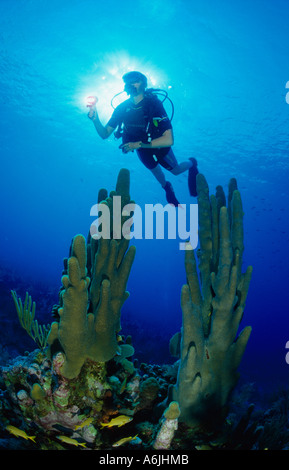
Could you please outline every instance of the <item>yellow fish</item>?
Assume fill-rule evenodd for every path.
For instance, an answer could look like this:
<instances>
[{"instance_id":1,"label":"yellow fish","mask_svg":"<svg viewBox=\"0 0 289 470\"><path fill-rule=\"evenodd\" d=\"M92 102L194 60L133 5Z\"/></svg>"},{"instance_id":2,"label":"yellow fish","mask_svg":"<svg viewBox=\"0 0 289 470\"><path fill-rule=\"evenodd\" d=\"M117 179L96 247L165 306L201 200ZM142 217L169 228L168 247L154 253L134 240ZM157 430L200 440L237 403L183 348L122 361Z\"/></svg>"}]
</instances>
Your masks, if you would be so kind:
<instances>
[{"instance_id":1,"label":"yellow fish","mask_svg":"<svg viewBox=\"0 0 289 470\"><path fill-rule=\"evenodd\" d=\"M58 439L63 442L68 444L76 446L76 447L79 446L86 448L86 444L84 443L79 443L77 440L64 435L59 435L61 436L57 436Z\"/></svg>"},{"instance_id":2,"label":"yellow fish","mask_svg":"<svg viewBox=\"0 0 289 470\"><path fill-rule=\"evenodd\" d=\"M126 424L131 421L132 421L133 418L125 415L119 415L119 416L113 419L108 423L101 423L101 426L106 427L111 427L116 426L120 427Z\"/></svg>"},{"instance_id":3,"label":"yellow fish","mask_svg":"<svg viewBox=\"0 0 289 470\"><path fill-rule=\"evenodd\" d=\"M92 417L90 417L88 418L80 424L75 426L74 430L81 429L86 426L89 426L94 420L94 418Z\"/></svg>"},{"instance_id":4,"label":"yellow fish","mask_svg":"<svg viewBox=\"0 0 289 470\"><path fill-rule=\"evenodd\" d=\"M27 440L32 440L35 444L35 440L36 436L28 436L25 431L22 430L18 428L11 425L8 425L6 428L7 431L11 434L17 437L21 437Z\"/></svg>"},{"instance_id":5,"label":"yellow fish","mask_svg":"<svg viewBox=\"0 0 289 470\"><path fill-rule=\"evenodd\" d=\"M129 437L123 438L119 440L112 445L112 447L118 447L126 443L136 439L138 435L137 435L133 437Z\"/></svg>"}]
</instances>

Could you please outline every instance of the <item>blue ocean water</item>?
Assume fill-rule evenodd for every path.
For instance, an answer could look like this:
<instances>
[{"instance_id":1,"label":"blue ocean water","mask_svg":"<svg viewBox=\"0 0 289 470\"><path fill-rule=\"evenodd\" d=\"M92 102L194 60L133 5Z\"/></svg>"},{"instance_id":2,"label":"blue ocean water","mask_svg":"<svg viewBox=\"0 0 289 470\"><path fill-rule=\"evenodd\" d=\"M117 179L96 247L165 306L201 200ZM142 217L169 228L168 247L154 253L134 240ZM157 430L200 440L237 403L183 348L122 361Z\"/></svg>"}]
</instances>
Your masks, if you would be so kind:
<instances>
[{"instance_id":1,"label":"blue ocean water","mask_svg":"<svg viewBox=\"0 0 289 470\"><path fill-rule=\"evenodd\" d=\"M217 185L222 185L226 191L230 177L236 177L243 201L245 232L244 270L250 264L254 269L242 325L252 325L253 331L240 369L243 379L271 388L288 383L289 366L285 360L289 329L288 287L289 283L288 189L289 111L289 55L288 0L234 0L172 0L148 2L139 0L97 2L92 0L0 0L0 96L1 110L0 133L1 168L0 177L1 205L0 259L1 287L1 344L15 353L21 353L31 346L25 332L19 327L9 289L15 289L23 296L27 289L37 303L37 318L44 323L50 323L52 303L57 303L63 265L62 260L67 256L72 237L80 232L87 236L92 219L89 209L96 203L99 188L113 189L120 168L129 168L131 175L131 196L142 207L146 204L166 203L162 189L134 153L124 155L113 138L102 142L87 117L85 96L98 95L100 116L104 124L112 113L111 98L123 88L121 76L129 70L140 70L148 76L150 85L168 90L175 109L173 124L175 140L174 150L179 162L195 156L213 194ZM179 240L134 240L137 252L128 285L131 294L123 309L123 323L126 334L132 334L137 357L149 362L169 362L168 340L181 326L180 290L185 281L184 252L179 251ZM167 173L181 202L187 204L197 201L189 197L186 173L176 177Z\"/></svg>"}]
</instances>

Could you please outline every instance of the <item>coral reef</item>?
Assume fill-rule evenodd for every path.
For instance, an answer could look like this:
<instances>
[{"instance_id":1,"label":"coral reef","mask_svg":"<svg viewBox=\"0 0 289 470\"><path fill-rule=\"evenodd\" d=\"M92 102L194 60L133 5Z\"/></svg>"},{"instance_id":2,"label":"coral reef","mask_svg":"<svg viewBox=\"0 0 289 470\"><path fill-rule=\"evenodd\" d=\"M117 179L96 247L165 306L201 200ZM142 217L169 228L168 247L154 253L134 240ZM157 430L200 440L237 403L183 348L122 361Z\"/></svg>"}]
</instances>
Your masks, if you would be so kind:
<instances>
[{"instance_id":1,"label":"coral reef","mask_svg":"<svg viewBox=\"0 0 289 470\"><path fill-rule=\"evenodd\" d=\"M73 430L88 417L83 410L87 409L96 421L100 415L106 391L109 387L106 381L104 364L100 363L87 362L77 380L70 381L61 375L60 370L64 360L63 354L59 353L54 356L52 365L43 352L36 350L25 358L17 358L7 367L3 367L2 376L13 403L19 408L24 419L28 426L32 424L48 433L62 427ZM95 440L97 431L93 428L93 439Z\"/></svg>"},{"instance_id":2,"label":"coral reef","mask_svg":"<svg viewBox=\"0 0 289 470\"><path fill-rule=\"evenodd\" d=\"M241 198L234 178L229 184L228 208L223 190L219 185L216 195L210 197L207 183L203 175L199 174L197 180L199 215L199 236L200 250L198 254L200 279L199 279L194 251L187 249L185 255L185 265L188 284L183 286L181 297L183 320L182 332L171 340L171 350L180 355L177 383L170 391L170 398L178 402L181 410L180 420L190 426L217 427L226 415L228 400L239 376L237 371L252 329L248 326L237 336L238 329L242 318L252 272L251 266L242 275L243 233L243 212Z\"/></svg>"},{"instance_id":3,"label":"coral reef","mask_svg":"<svg viewBox=\"0 0 289 470\"><path fill-rule=\"evenodd\" d=\"M238 368L250 334L250 328L245 328L237 337L237 331L242 317L251 276L251 267L243 274L241 270L243 249L242 204L235 180L230 181L227 208L223 190L218 186L216 196L209 197L207 184L203 175L198 175L198 195L200 230L199 272L193 250L186 250L185 263L188 284L183 287L181 301L183 313L183 331L175 335L170 344L171 353L181 358L172 365L138 364L131 336L121 335L121 309L128 296L126 286L135 255L135 247L129 247L129 239L123 236L115 237L113 223L109 225L110 237L96 239L89 234L86 241L83 235L77 235L72 241L69 256L65 261L58 305L54 306L52 314L55 320L51 325L49 333L35 321L35 306L27 293L24 305L13 290L13 297L21 325L41 348L13 359L3 356L7 365L0 367L0 449L85 450L104 450L118 448L152 450L186 450L288 448L288 394L278 398L274 407L265 414L248 405L242 394L225 421L230 395L238 380ZM111 222L118 217L123 228L129 216L121 211L126 204L131 204L129 193L129 172L121 169L115 190L108 195L106 190L99 191L98 202L106 205L110 210ZM113 199L115 195L122 198L116 215ZM243 408L238 405L241 399Z\"/></svg>"}]
</instances>

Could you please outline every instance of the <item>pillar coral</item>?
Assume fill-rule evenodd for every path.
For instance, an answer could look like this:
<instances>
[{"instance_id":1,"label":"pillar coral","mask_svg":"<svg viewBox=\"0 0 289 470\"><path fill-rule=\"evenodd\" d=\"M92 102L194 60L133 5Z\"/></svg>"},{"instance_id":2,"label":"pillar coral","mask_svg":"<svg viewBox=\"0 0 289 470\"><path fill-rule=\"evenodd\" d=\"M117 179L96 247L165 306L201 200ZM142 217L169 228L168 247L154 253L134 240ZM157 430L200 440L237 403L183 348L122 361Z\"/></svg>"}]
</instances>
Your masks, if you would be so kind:
<instances>
[{"instance_id":1,"label":"pillar coral","mask_svg":"<svg viewBox=\"0 0 289 470\"><path fill-rule=\"evenodd\" d=\"M135 254L135 246L128 247L130 241L122 236L119 240L111 238L107 239L95 239L89 234L87 244L83 235L76 235L73 240L67 265L67 271L62 278L63 287L60 294L59 321L52 323L48 339L50 356L59 351L64 352L65 358L60 372L65 378L70 379L77 377L84 363L88 359L98 362L105 362L113 358L119 351L117 340L117 334L121 327L120 323L121 307L130 294L125 290ZM130 202L129 189L129 170L122 169L119 174L116 189L107 197L106 190L100 190L98 200L110 208L111 221L116 214L113 214L113 196L121 196L121 209ZM121 221L122 226L128 216L122 216Z\"/></svg>"},{"instance_id":2,"label":"pillar coral","mask_svg":"<svg viewBox=\"0 0 289 470\"><path fill-rule=\"evenodd\" d=\"M238 368L245 350L251 331L251 327L246 327L238 334L252 273L252 266L247 267L246 273L242 273L243 237L243 211L241 198L235 178L230 180L227 208L224 192L221 186L217 187L216 195L209 196L208 185L203 175L199 174L197 178L199 217L199 234L198 269L194 250L187 249L185 255L185 264L187 284L183 286L181 294L181 304L183 315L182 331L171 339L171 350L176 355L176 343L178 346L180 359L176 385L169 392L169 399L178 402L181 410L180 420L192 427L215 427L222 421L226 413L229 397L239 378Z\"/></svg>"}]
</instances>

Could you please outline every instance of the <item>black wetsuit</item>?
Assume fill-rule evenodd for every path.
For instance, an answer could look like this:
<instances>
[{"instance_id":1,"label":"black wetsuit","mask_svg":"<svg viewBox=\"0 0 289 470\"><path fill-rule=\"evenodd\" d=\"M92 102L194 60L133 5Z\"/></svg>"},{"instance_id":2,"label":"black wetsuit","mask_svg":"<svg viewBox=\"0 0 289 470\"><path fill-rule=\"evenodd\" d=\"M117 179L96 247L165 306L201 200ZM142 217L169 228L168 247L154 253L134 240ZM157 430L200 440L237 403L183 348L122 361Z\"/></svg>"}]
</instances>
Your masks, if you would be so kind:
<instances>
[{"instance_id":1,"label":"black wetsuit","mask_svg":"<svg viewBox=\"0 0 289 470\"><path fill-rule=\"evenodd\" d=\"M150 95L145 95L144 99L136 105L129 99L117 106L107 124L115 129L119 124L123 123L123 130L122 137L123 143L141 141L147 144L148 140L148 131L152 139L162 136L165 131L173 127L161 102L156 96ZM143 148L137 149L137 154L141 161L148 169L152 169L156 167L158 163L170 171L178 164L171 147L164 147L162 148Z\"/></svg>"}]
</instances>

